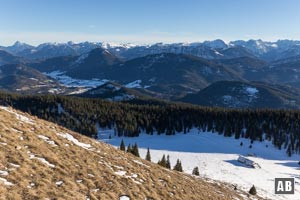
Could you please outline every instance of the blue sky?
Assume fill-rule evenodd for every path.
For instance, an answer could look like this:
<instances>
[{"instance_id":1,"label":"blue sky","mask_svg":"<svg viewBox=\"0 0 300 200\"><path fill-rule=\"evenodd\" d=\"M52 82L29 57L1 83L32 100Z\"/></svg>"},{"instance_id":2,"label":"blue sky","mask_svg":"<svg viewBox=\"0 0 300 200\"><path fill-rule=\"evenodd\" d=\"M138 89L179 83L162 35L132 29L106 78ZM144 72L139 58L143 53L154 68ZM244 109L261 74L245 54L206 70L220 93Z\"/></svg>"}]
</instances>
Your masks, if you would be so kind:
<instances>
[{"instance_id":1,"label":"blue sky","mask_svg":"<svg viewBox=\"0 0 300 200\"><path fill-rule=\"evenodd\" d=\"M300 0L295 0L0 0L0 44L9 45L17 40L36 45L43 42L92 41L147 43L162 42L195 42L220 38L226 41L241 39L260 39L271 41L279 39L300 39Z\"/></svg>"}]
</instances>

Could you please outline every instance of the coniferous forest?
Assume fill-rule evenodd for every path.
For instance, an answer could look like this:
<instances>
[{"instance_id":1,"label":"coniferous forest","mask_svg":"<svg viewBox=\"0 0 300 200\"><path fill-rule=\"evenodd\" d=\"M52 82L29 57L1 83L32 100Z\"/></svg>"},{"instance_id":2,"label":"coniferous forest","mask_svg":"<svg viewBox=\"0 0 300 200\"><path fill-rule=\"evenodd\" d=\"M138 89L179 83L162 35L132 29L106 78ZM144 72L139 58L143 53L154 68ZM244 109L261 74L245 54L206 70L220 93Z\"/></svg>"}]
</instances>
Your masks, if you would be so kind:
<instances>
[{"instance_id":1,"label":"coniferous forest","mask_svg":"<svg viewBox=\"0 0 300 200\"><path fill-rule=\"evenodd\" d=\"M14 94L0 93L0 104L13 107L22 111L27 112L40 118L51 121L90 137L97 138L97 124L101 127L114 129L117 136L124 136L131 137L138 136L142 132L149 134L166 134L170 135L179 133L188 134L189 130L193 128L198 128L199 132L204 131L209 131L229 137L233 136L237 139L241 137L254 141L271 140L274 145L280 149L285 149L288 155L295 153L300 153L300 111L296 110L277 110L265 109L257 110L243 109L245 110L207 107L203 107L185 104L161 102L142 102L120 103L106 101L99 99L93 99L74 97L49 95L27 96Z\"/></svg>"}]
</instances>

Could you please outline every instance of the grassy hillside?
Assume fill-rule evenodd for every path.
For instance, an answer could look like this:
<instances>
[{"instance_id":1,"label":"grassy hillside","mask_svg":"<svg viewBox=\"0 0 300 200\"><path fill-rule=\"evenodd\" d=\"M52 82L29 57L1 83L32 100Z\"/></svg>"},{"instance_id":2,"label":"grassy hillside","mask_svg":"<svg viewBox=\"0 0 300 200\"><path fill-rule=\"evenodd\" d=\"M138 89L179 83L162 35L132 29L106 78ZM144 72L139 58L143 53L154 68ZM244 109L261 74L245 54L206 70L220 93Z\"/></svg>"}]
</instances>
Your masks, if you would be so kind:
<instances>
[{"instance_id":1,"label":"grassy hillside","mask_svg":"<svg viewBox=\"0 0 300 200\"><path fill-rule=\"evenodd\" d=\"M233 187L219 182L209 182L181 173L164 169L157 165L118 150L107 144L94 140L73 132L57 125L17 111L7 107L0 107L0 155L1 159L0 168L0 199L106 199L119 199L123 194L132 199L184 199L211 200L242 199L246 196L239 191L235 191Z\"/></svg>"}]
</instances>

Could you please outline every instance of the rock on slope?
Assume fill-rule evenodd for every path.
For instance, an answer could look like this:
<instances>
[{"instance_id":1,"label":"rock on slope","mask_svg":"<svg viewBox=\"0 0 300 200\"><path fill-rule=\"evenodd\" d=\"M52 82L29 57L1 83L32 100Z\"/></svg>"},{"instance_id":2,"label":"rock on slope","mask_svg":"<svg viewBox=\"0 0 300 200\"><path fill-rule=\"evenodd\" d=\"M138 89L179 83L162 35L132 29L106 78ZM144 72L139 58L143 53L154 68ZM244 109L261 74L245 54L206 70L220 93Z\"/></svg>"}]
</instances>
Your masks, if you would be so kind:
<instances>
[{"instance_id":1,"label":"rock on slope","mask_svg":"<svg viewBox=\"0 0 300 200\"><path fill-rule=\"evenodd\" d=\"M17 111L7 107L0 107L0 156L1 160L0 167L0 199L122 199L122 196L126 196L130 199L184 199L211 200L241 199L245 198L245 194L238 194L232 187L219 182L209 182L181 173L164 169L157 165L120 151L109 145L83 136L61 127L57 125Z\"/></svg>"}]
</instances>

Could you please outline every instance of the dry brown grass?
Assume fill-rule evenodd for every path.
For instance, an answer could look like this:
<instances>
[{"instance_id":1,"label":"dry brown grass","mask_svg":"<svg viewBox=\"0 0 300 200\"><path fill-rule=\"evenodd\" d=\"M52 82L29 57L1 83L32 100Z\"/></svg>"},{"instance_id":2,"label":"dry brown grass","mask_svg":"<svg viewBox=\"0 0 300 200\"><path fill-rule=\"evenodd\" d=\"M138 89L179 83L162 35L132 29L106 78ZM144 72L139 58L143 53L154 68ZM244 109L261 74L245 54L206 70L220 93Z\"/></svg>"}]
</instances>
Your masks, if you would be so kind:
<instances>
[{"instance_id":1,"label":"dry brown grass","mask_svg":"<svg viewBox=\"0 0 300 200\"><path fill-rule=\"evenodd\" d=\"M8 175L0 177L6 179L15 185L7 186L0 179L0 199L11 199L15 200L22 199L87 199L87 197L91 199L118 200L120 195L127 195L133 200L155 199L156 200L166 200L170 199L175 200L219 200L244 199L239 194L245 195L241 191L237 192L231 186L218 182L211 183L204 180L181 173L165 169L157 165L122 152L109 145L83 136L52 123L18 112L22 115L34 120L33 124L17 119L16 115L0 108L0 170L4 171L8 171ZM91 144L92 148L88 150L76 145L72 142L58 135L57 133L65 133L69 133L83 143ZM37 159L30 159L30 153L38 157L44 158L56 167L52 168L46 164ZM54 141L57 146L49 144L37 135L42 135L47 137ZM115 174L119 171L126 171L125 176ZM64 181L60 187L55 183L59 181ZM20 165L20 167L13 166L11 163Z\"/></svg>"}]
</instances>

